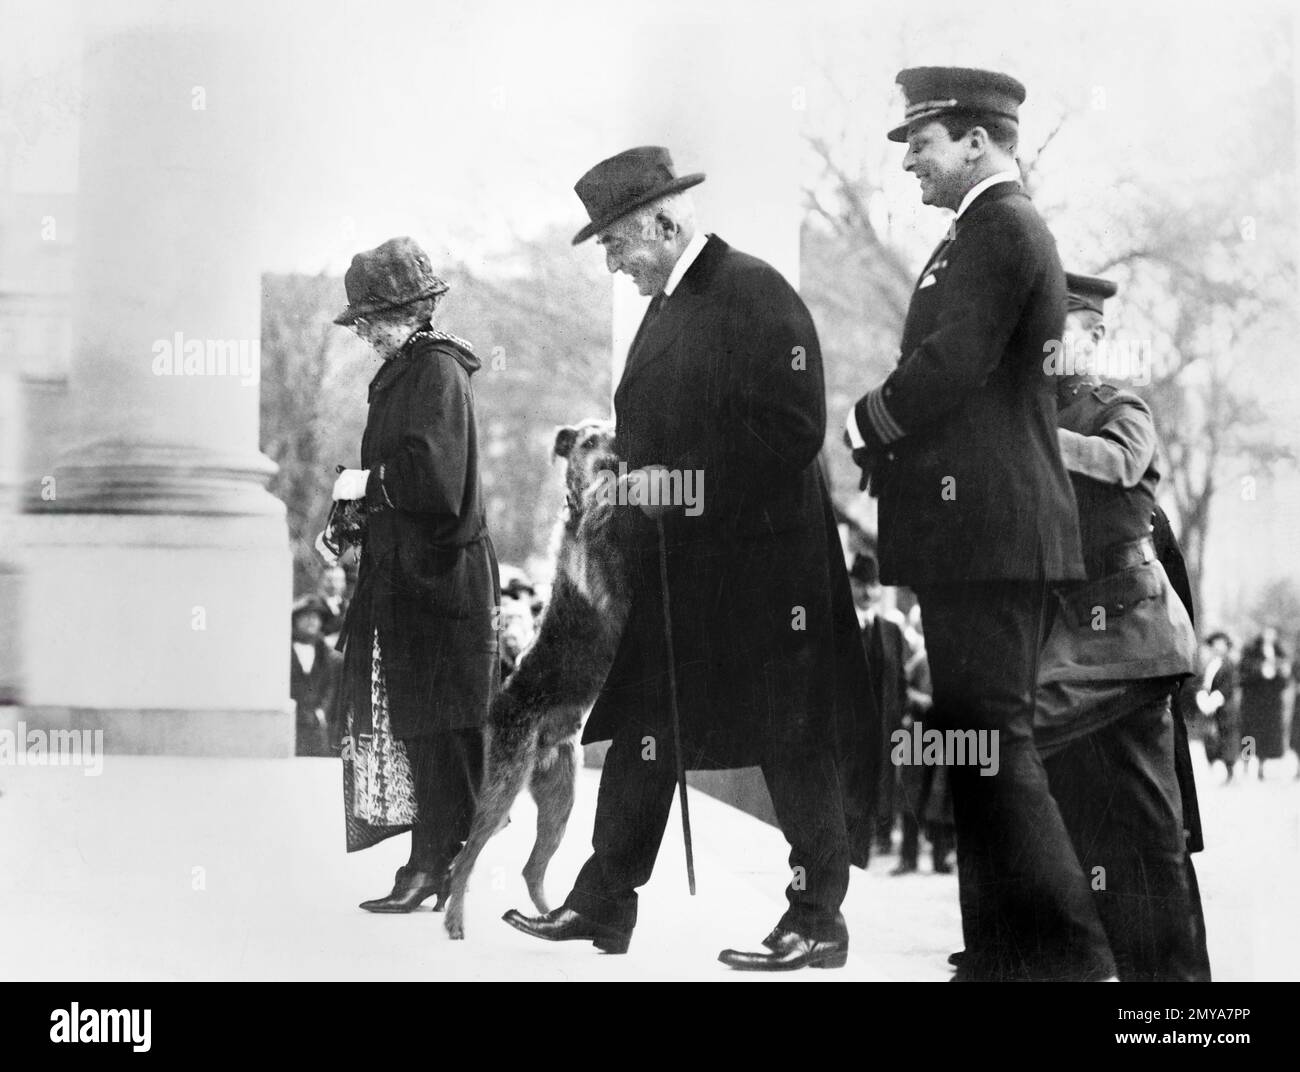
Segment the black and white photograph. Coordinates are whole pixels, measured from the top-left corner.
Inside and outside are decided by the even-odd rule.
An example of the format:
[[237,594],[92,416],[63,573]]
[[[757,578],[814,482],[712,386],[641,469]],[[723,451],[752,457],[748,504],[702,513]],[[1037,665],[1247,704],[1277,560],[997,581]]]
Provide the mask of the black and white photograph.
[[[1300,185],[1300,10],[1284,0],[1165,1],[561,0],[0,0],[0,912],[7,923],[0,977],[27,996],[11,1023],[35,1050],[177,1054],[235,1009],[320,1029],[303,1056],[442,1002],[415,983],[857,983],[884,1031],[944,1054],[946,1009],[980,1022],[1017,995],[1028,1038],[1098,1053],[1247,1049],[1287,1036],[1264,1009],[1300,978]],[[947,983],[1147,983],[1131,988],[914,989]]]

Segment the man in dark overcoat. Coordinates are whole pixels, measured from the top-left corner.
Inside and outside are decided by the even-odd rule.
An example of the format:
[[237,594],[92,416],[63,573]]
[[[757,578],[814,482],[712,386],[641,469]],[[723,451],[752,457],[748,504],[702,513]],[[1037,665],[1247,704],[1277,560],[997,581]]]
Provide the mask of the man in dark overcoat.
[[1048,342],[1059,339],[1065,316],[1065,281],[1054,240],[1020,185],[1015,150],[1024,85],[1006,75],[964,68],[914,68],[898,74],[907,102],[905,120],[888,137],[908,145],[902,167],[919,178],[922,202],[956,213],[948,234],[925,265],[908,308],[897,369],[855,405],[845,431],[868,486],[879,496],[879,556],[883,583],[912,586],[919,598],[933,683],[935,728],[981,732],[998,745],[1001,766],[991,777],[974,764],[950,766],[966,955],[958,979],[1104,979],[1114,976],[1115,964],[1033,741],[1034,695],[1048,581],[1084,578],[1075,503],[1057,444],[1053,385],[1043,373]]
[[666,149],[647,147],[624,152],[592,168],[575,187],[591,218],[574,243],[598,235],[609,271],[628,273],[650,302],[615,395],[617,451],[632,472],[663,465],[679,489],[695,488],[668,508],[647,508],[663,522],[668,587],[662,587],[656,521],[635,514],[630,617],[610,674],[586,726],[584,741],[611,740],[601,780],[591,855],[563,907],[533,920],[512,912],[506,919],[532,935],[552,940],[587,939],[609,950],[625,949],[636,919],[638,889],[651,875],[674,796],[675,771],[664,600],[669,601],[685,767],[704,770],[761,765],[783,833],[791,845],[787,910],[758,953],[725,950],[720,959],[739,969],[775,970],[844,964],[849,939],[839,908],[847,890],[850,861],[844,807],[865,819],[878,747],[878,734],[841,546],[818,458],[825,432],[824,382],[817,333],[799,294],[770,266],[696,230],[688,189],[705,176],[676,177]]

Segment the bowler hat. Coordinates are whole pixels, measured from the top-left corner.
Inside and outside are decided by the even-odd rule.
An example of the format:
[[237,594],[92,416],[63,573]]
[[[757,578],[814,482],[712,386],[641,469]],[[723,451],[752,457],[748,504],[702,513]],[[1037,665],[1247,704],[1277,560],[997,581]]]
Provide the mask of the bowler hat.
[[704,173],[695,173],[679,177],[675,176],[670,152],[664,147],[648,146],[630,149],[597,164],[579,179],[574,188],[590,217],[590,223],[582,228],[573,239],[573,245],[579,244],[635,210],[661,197],[687,189],[705,181]]
[[873,585],[880,584],[878,560],[874,554],[863,552],[855,556],[849,572],[850,579],[862,583]]
[[1065,273],[1067,288],[1067,311],[1072,312],[1085,310],[1103,314],[1105,300],[1112,297],[1117,293],[1118,285],[1113,281],[1098,277],[1092,277],[1068,272]]
[[428,254],[410,237],[399,237],[388,240],[374,249],[355,254],[345,276],[345,286],[349,305],[333,322],[337,324],[348,326],[358,318],[401,307],[420,300],[442,294],[449,289],[446,282],[434,274]]
[[971,68],[953,67],[919,67],[901,70],[895,79],[903,89],[906,102],[904,122],[887,133],[888,140],[906,143],[910,126],[952,113],[1001,117],[1018,124],[1018,107],[1026,97],[1025,87],[1016,79],[1001,73]]

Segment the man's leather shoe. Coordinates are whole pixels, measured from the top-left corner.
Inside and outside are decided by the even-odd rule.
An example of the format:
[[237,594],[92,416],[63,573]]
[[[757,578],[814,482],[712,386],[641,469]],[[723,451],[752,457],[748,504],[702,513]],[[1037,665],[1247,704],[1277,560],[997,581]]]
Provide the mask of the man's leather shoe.
[[901,860],[889,873],[892,876],[898,876],[913,873],[918,871],[918,864],[914,861]]
[[948,964],[959,969],[966,955],[964,949],[950,954],[947,959]]
[[933,865],[933,873],[938,874],[951,874],[954,870],[953,866],[946,861],[935,861]]
[[359,907],[370,912],[390,914],[411,913],[430,896],[438,893],[440,905],[445,875],[431,872],[411,871],[403,867],[396,872],[394,888],[387,896],[362,902]]
[[611,954],[625,954],[630,944],[631,932],[590,920],[569,908],[562,906],[540,916],[528,917],[513,909],[503,915],[502,919],[516,929],[535,937],[550,941],[591,940],[596,948]]
[[734,969],[756,971],[788,971],[805,967],[836,968],[842,967],[847,963],[848,938],[821,940],[808,938],[794,931],[777,929],[762,943],[772,951],[768,953],[755,953],[726,949],[719,954],[719,961]]

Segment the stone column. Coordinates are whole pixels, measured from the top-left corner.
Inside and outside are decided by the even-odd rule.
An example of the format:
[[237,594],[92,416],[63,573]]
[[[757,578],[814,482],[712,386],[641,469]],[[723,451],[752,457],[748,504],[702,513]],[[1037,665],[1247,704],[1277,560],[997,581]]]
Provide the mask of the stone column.
[[255,255],[259,153],[255,61],[238,38],[212,31],[119,27],[94,31],[85,47],[68,435],[51,480],[28,490],[29,511],[22,519],[24,558],[24,693],[26,721],[104,730],[107,751],[284,755],[292,751],[292,716],[288,701],[288,620],[292,575],[283,505],[265,490],[275,466],[258,450],[260,271]]

